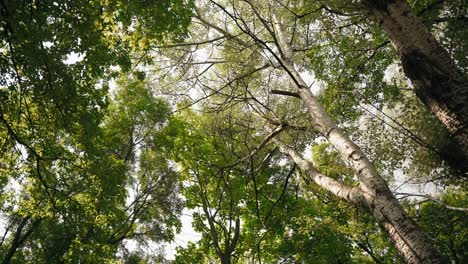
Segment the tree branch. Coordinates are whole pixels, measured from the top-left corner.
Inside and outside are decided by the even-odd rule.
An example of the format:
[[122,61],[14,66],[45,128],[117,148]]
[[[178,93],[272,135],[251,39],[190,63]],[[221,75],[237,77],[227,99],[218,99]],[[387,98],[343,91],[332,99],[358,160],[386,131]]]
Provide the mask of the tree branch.
[[419,194],[408,193],[402,192],[397,192],[399,193],[395,193],[395,195],[400,195],[406,197],[410,196],[413,197],[419,197],[427,199],[429,201],[431,201],[441,205],[446,208],[450,210],[460,211],[464,212],[468,212],[468,208],[464,207],[460,207],[452,206],[448,205],[441,200],[433,197],[429,195]]
[[339,198],[347,201],[355,205],[361,205],[363,200],[362,194],[362,190],[358,187],[354,187],[346,185],[334,179],[320,173],[314,168],[313,164],[303,158],[297,151],[290,148],[286,146],[276,139],[275,141],[279,146],[281,152],[289,156],[308,177],[306,180],[312,180],[321,187],[335,195]]
[[299,94],[297,92],[293,92],[281,90],[272,89],[271,92],[273,94],[289,96],[297,98],[300,98]]
[[275,129],[262,141],[260,145],[259,145],[248,155],[238,160],[232,164],[225,167],[233,167],[247,160],[255,155],[262,149],[276,136],[282,132],[285,128],[285,126],[280,126]]

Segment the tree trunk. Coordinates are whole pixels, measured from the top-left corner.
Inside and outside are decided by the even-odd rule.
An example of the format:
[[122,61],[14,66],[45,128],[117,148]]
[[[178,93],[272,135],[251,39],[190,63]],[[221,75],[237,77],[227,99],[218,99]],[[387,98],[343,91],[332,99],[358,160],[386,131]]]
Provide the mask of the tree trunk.
[[[406,213],[393,195],[384,179],[380,176],[375,167],[356,144],[337,126],[331,117],[320,104],[318,100],[312,93],[303,79],[295,68],[292,50],[289,39],[285,35],[278,20],[273,13],[269,15],[272,21],[268,21],[258,12],[250,1],[245,2],[251,6],[254,13],[270,35],[277,48],[271,48],[271,44],[262,40],[244,24],[237,20],[242,20],[231,14],[224,6],[214,3],[220,8],[231,18],[236,21],[240,30],[251,37],[263,50],[268,50],[288,75],[296,87],[298,93],[290,93],[302,100],[312,118],[314,128],[327,139],[337,150],[345,161],[349,162],[350,166],[354,171],[359,181],[359,187],[347,186],[337,181],[320,174],[296,152],[279,143],[284,152],[288,154],[308,176],[323,188],[331,192],[340,198],[365,208],[370,212],[390,237],[396,248],[408,263],[442,263],[441,259],[437,252],[422,230],[418,228]],[[236,38],[224,30],[201,19],[202,22],[226,36]],[[272,61],[269,56],[265,61]]]
[[358,177],[363,197],[363,202],[365,206],[389,235],[397,249],[408,263],[441,263],[435,249],[430,242],[403,209],[391,192],[385,180],[380,176],[375,167],[367,158],[358,146],[339,128],[336,125],[307,87],[304,82],[297,73],[301,86],[299,89],[299,94],[301,98],[315,122],[315,127],[322,135],[326,136],[331,144],[336,148],[343,158],[348,161]]
[[231,264],[231,256],[229,255],[223,255],[219,257],[221,258],[221,264]]
[[441,263],[440,258],[435,250],[423,233],[406,213],[388,188],[386,184],[379,186],[374,186],[375,190],[371,190],[376,194],[371,194],[363,190],[362,186],[356,187],[351,187],[319,173],[315,169],[311,163],[307,161],[296,151],[288,148],[280,143],[280,150],[291,158],[308,177],[324,189],[330,192],[338,197],[354,205],[362,207],[372,214],[379,224],[384,229],[391,239],[398,251],[403,256],[407,263]]
[[381,27],[387,34],[399,56],[406,76],[410,79],[415,89],[415,93],[444,126],[456,143],[460,153],[464,158],[460,168],[466,170],[468,157],[468,80],[452,59],[449,54],[437,41],[416,15],[412,13],[406,1],[402,0],[383,1],[379,0],[361,0],[363,5],[377,21]]
[[37,219],[33,221],[32,222],[28,230],[23,234],[23,230],[27,225],[28,221],[31,219],[31,215],[21,219],[20,223],[19,223],[7,253],[1,263],[6,264],[10,263],[13,257],[16,252],[23,244],[26,240],[31,234],[41,221],[41,219]]
[[[386,182],[377,171],[375,167],[361,150],[336,124],[332,118],[321,105],[318,100],[312,93],[305,82],[295,68],[292,58],[292,51],[278,21],[274,21],[274,27],[278,46],[282,56],[276,56],[280,63],[297,87],[298,94],[311,116],[314,123],[314,128],[326,138],[349,164],[354,171],[359,181],[360,195],[356,195],[355,189],[344,189],[337,191],[332,188],[326,188],[326,184],[318,184],[334,193],[341,199],[345,190],[350,194],[345,196],[351,203],[362,205],[368,210],[387,233],[400,253],[408,263],[441,263],[441,259],[436,250],[420,228],[410,218],[393,195]],[[308,169],[307,173],[311,173],[311,169],[302,166],[303,171]],[[335,182],[330,182],[329,187],[336,187]],[[315,174],[313,178],[316,182],[319,177]]]

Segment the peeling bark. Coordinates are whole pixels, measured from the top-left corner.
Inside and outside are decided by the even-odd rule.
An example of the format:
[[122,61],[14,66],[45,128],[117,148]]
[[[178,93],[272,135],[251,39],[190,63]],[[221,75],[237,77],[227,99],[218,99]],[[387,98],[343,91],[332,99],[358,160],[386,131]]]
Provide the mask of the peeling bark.
[[[324,109],[295,68],[292,49],[278,18],[271,14],[269,22],[259,14],[251,2],[246,1],[271,37],[277,49],[274,49],[252,32],[247,26],[242,19],[232,14],[225,8],[218,3],[214,3],[232,19],[236,22],[239,29],[246,34],[263,49],[269,51],[279,65],[287,74],[297,90],[293,97],[298,97],[303,103],[312,118],[313,126],[316,131],[326,137],[354,171],[359,181],[359,187],[348,186],[319,173],[311,164],[306,161],[296,152],[279,143],[283,152],[290,156],[301,169],[314,181],[324,189],[329,191],[338,197],[358,206],[362,206],[373,215],[376,221],[390,237],[399,253],[404,257],[407,263],[443,263],[436,250],[424,233],[410,218],[393,195],[386,182],[377,171],[375,167],[357,145],[339,128],[331,117]],[[227,36],[233,36],[224,30],[213,27],[219,32]],[[210,23],[206,24],[204,19],[199,19],[210,27]],[[379,8],[385,8],[384,3]],[[266,58],[267,62],[272,58]]]
[[[380,176],[375,167],[367,158],[357,145],[353,143],[345,133],[333,123],[328,115],[320,105],[309,89],[300,88],[299,93],[303,101],[310,113],[316,123],[316,127],[323,135],[327,137],[330,143],[335,147],[345,160],[349,161],[359,180],[360,184],[359,188],[364,199],[364,207],[368,210],[387,233],[400,253],[408,263],[441,263],[437,252],[425,235],[406,213],[393,195],[384,179]],[[355,201],[352,203],[361,203],[361,201]]]
[[415,14],[411,12],[410,8],[405,0],[384,1],[380,0],[360,0],[363,5],[376,20],[389,37],[400,58],[405,74],[411,81],[419,98],[438,119],[447,130],[454,141],[459,152],[452,156],[462,156],[463,158],[455,161],[462,172],[468,171],[468,115],[468,79],[451,58],[449,53],[443,48]]
[[[373,216],[390,237],[398,251],[408,263],[420,264],[425,263],[442,263],[441,258],[424,233],[406,213],[389,188],[387,183],[380,175],[375,167],[361,150],[336,124],[332,118],[321,105],[318,100],[312,93],[305,82],[295,68],[291,53],[286,51],[291,49],[279,22],[274,21],[273,25],[276,33],[278,49],[283,51],[281,57],[276,56],[282,66],[296,85],[297,92],[312,118],[316,130],[328,139],[328,140],[341,155],[343,159],[349,162],[350,166],[354,171],[359,181],[360,195],[350,195],[356,193],[356,189],[350,189],[336,183],[326,182],[322,183],[320,176],[310,165],[298,160],[298,164],[303,170],[312,175],[318,184],[341,198],[349,201],[354,204],[363,205]],[[289,152],[290,157],[294,159],[294,153]]]

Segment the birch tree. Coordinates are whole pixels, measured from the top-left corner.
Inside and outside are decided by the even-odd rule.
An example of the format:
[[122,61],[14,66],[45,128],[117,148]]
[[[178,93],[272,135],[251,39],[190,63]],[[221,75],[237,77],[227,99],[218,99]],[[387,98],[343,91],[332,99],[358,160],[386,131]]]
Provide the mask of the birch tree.
[[[319,135],[325,138],[335,149],[353,172],[358,185],[349,185],[329,177],[318,171],[311,162],[304,159],[300,152],[300,145],[288,144],[284,143],[282,138],[270,139],[306,174],[307,178],[338,197],[356,206],[364,208],[370,213],[388,235],[400,253],[408,263],[438,263],[442,261],[437,252],[424,233],[405,212],[390,190],[387,183],[364,153],[326,111],[303,77],[308,64],[303,52],[313,43],[313,19],[307,15],[299,16],[290,10],[300,9],[301,4],[263,1],[255,2],[247,1],[222,3],[217,1],[197,4],[194,23],[202,33],[196,33],[201,35],[205,34],[213,41],[201,42],[195,38],[183,45],[187,52],[193,52],[192,47],[209,43],[208,53],[210,58],[226,56],[214,62],[210,59],[204,60],[208,66],[204,68],[195,68],[197,56],[189,57],[191,63],[183,74],[192,80],[194,85],[212,99],[213,110],[228,107],[233,104],[244,103],[247,111],[255,112],[272,131],[297,128],[305,125],[313,128],[311,137]],[[308,15],[323,10],[322,6]],[[277,98],[285,95],[289,98]]]

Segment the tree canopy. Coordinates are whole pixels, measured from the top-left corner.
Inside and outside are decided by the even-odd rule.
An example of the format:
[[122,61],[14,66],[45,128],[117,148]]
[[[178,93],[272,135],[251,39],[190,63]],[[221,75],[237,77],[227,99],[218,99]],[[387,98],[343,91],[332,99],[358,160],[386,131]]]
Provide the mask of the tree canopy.
[[[0,1],[0,224],[0,263],[436,263],[464,263],[468,261],[467,236],[468,115],[467,6],[461,1],[388,1],[216,0],[198,1],[184,0]],[[193,232],[202,238],[177,245],[183,212],[189,213]],[[175,255],[169,256],[163,247],[177,244]]]

